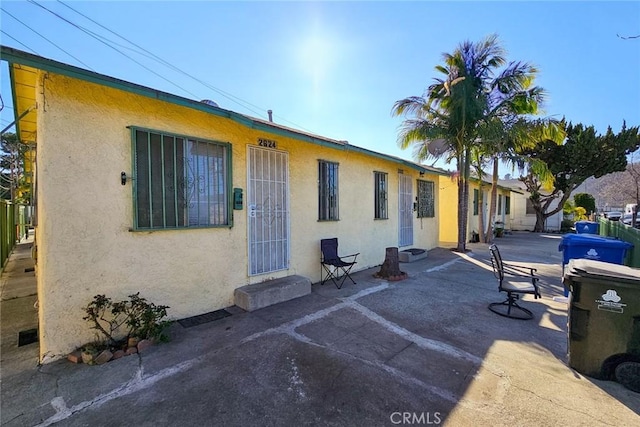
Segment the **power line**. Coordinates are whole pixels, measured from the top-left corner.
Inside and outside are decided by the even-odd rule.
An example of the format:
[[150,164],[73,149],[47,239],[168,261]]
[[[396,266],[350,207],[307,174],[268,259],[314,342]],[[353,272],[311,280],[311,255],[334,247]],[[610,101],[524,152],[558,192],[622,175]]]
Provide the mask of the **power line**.
[[0,30],[1,33],[13,40],[28,50],[32,52],[37,55],[41,55],[40,54],[26,45],[10,35],[3,30]]
[[[190,78],[202,84],[206,87],[216,92],[252,112],[259,115],[264,114],[260,111],[256,111],[246,106],[248,105],[263,111],[260,107],[213,86],[191,75],[139,45],[124,37],[101,24],[91,18],[59,0],[58,2],[78,14],[114,35],[139,49],[143,52],[147,54],[146,56],[153,59],[169,68]],[[142,54],[139,50],[137,53]]]
[[23,25],[32,31],[39,36],[53,45],[57,48],[88,68],[93,71],[95,71],[88,65],[53,42],[17,18],[3,8],[0,8],[2,11]]
[[183,91],[187,93],[196,98],[197,96],[174,82],[166,78],[132,58],[126,54],[95,36],[88,31],[63,17],[47,8],[32,0],[28,0],[28,2],[37,6],[45,10],[76,28],[87,34],[93,38],[124,56],[137,64],[143,68]]
[[[264,115],[264,109],[232,94],[209,84],[206,82],[186,72],[146,49],[96,21],[60,0],[57,0],[59,3],[88,20],[114,35],[139,49],[151,58],[171,69],[188,77],[208,88],[216,92],[239,105],[260,116]],[[277,116],[281,119],[301,129],[308,130],[301,126],[285,119],[283,117]],[[258,112],[246,106],[248,105],[259,110]],[[137,54],[144,54],[138,51]]]

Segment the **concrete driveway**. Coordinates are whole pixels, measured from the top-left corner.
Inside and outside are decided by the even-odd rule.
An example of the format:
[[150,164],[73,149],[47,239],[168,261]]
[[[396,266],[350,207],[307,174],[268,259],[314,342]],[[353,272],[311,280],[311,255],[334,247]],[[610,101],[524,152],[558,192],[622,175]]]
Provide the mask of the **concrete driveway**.
[[395,283],[373,278],[377,268],[355,273],[356,285],[346,283],[340,291],[332,285],[314,285],[312,295],[249,313],[234,308],[230,317],[193,327],[171,326],[172,342],[154,346],[138,356],[131,356],[99,366],[74,365],[66,361],[25,369],[2,378],[2,426],[53,425],[75,426],[130,425],[153,426],[163,425],[280,426],[309,425],[362,426],[407,425],[492,426],[548,426],[640,425],[640,396],[615,383],[588,379],[567,367],[566,304],[552,300],[561,294],[561,253],[557,251],[560,235],[522,233],[496,239],[505,261],[535,266],[544,279],[542,300],[526,297],[522,304],[534,311],[535,320],[521,321],[500,317],[487,310],[488,303],[502,300],[488,262],[488,247],[484,244],[469,244],[472,252],[462,255],[440,248],[431,251],[426,259],[400,266],[410,277]]

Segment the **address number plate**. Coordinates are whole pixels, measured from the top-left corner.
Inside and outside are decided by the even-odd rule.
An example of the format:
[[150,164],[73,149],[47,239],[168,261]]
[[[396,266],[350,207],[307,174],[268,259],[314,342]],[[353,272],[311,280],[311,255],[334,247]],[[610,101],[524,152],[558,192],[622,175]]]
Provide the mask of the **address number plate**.
[[258,145],[262,147],[272,148],[276,148],[277,146],[277,142],[274,140],[262,138],[258,138]]

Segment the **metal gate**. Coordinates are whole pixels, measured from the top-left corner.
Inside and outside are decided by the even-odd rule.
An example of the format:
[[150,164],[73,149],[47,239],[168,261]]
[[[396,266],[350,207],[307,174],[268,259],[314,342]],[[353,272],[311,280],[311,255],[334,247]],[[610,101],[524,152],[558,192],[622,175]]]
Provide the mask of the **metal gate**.
[[399,247],[413,245],[413,206],[412,183],[412,179],[410,175],[399,174]]
[[248,183],[247,196],[248,232],[249,274],[256,275],[288,268],[290,251],[289,246],[289,218],[288,153],[248,145]]

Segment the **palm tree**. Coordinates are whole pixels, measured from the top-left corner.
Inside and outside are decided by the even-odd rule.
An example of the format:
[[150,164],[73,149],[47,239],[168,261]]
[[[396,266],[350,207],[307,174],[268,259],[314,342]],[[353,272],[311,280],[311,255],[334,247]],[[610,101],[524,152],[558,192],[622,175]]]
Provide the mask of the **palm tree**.
[[397,142],[402,149],[415,145],[414,154],[419,161],[430,158],[429,146],[440,140],[446,141],[445,155],[448,162],[455,159],[458,173],[458,238],[457,251],[466,252],[468,205],[468,185],[473,147],[482,147],[482,137],[487,135],[486,131],[494,120],[499,120],[509,111],[517,111],[527,114],[535,111],[531,98],[535,100],[540,88],[530,88],[536,69],[529,64],[512,62],[502,72],[496,73],[506,62],[504,49],[499,45],[497,35],[492,35],[477,43],[465,41],[451,54],[443,54],[444,64],[434,68],[445,77],[435,79],[435,83],[429,86],[423,97],[409,97],[396,102],[392,110],[393,115],[412,116],[402,122]]
[[[490,242],[493,235],[491,219],[495,216],[497,200],[498,172],[499,161],[514,168],[518,166],[522,172],[526,166],[535,168],[545,179],[545,186],[553,183],[547,181],[553,177],[547,170],[545,162],[539,162],[522,155],[523,151],[534,147],[538,142],[548,140],[560,145],[566,136],[564,129],[564,121],[558,121],[551,118],[533,119],[519,115],[517,109],[510,112],[506,117],[494,117],[492,121],[485,123],[487,125],[482,131],[484,148],[491,158],[492,168],[492,187],[490,199],[490,209],[486,243]],[[530,101],[536,104],[536,110],[540,99],[534,99]]]

